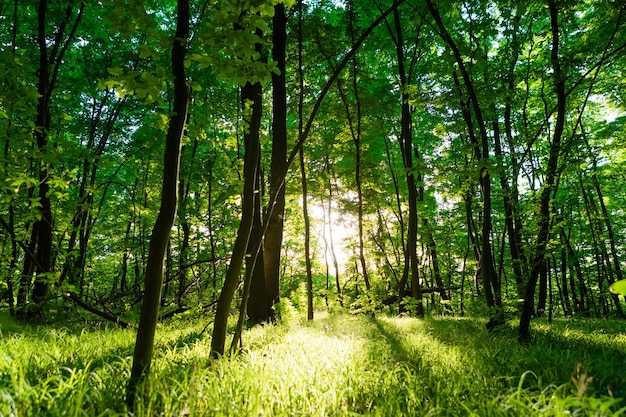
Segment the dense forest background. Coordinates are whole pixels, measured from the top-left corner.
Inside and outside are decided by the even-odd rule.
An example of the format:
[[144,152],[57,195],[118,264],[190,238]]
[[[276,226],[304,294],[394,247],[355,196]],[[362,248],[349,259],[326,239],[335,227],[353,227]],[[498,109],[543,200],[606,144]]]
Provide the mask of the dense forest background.
[[[162,318],[187,311],[216,315],[213,348],[220,353],[220,324],[238,309],[243,320],[270,320],[281,298],[304,308],[312,319],[316,306],[370,313],[383,308],[415,315],[434,314],[485,315],[489,328],[520,316],[520,337],[527,338],[531,316],[624,317],[624,304],[608,287],[623,278],[625,239],[626,6],[620,1],[480,1],[267,1],[0,1],[0,256],[2,307],[24,320],[59,320],[87,312],[124,326],[137,323],[146,287],[157,283],[155,313]],[[160,230],[163,256],[151,251]],[[174,225],[156,218],[167,211]]]

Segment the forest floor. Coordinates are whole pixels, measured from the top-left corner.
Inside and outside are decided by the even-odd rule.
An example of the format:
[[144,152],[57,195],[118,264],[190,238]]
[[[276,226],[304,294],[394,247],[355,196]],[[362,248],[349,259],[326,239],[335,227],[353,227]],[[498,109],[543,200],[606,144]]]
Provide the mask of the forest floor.
[[134,415],[125,410],[124,391],[130,368],[135,331],[87,326],[22,326],[11,321],[5,313],[0,318],[0,416],[13,416],[399,416],[463,416],[578,415],[609,416],[626,415],[626,321],[575,319],[533,322],[533,343],[524,346],[517,343],[514,321],[491,333],[484,329],[484,319],[449,317],[408,318],[352,316],[344,313],[318,314],[312,323],[300,319],[301,314],[291,311],[291,317],[276,325],[257,326],[244,332],[244,348],[240,353],[215,361],[210,358],[210,332],[205,330],[209,318],[181,318],[159,325],[151,377],[143,390],[144,396]]

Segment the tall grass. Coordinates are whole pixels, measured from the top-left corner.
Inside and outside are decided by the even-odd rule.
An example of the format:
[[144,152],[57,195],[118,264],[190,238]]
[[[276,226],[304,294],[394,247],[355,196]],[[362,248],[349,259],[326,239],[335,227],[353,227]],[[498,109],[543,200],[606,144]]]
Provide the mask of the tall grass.
[[[626,325],[621,322],[597,321],[557,321],[551,324],[534,322],[535,342],[530,345],[518,345],[513,325],[489,334],[478,319],[432,317],[424,319],[351,316],[343,314],[319,315],[311,324],[294,318],[279,324],[252,328],[244,334],[245,349],[241,353],[215,361],[210,358],[208,334],[202,332],[207,320],[181,319],[158,326],[156,354],[151,373],[134,416],[391,416],[410,415],[462,416],[575,415],[611,416],[626,415]],[[130,416],[124,404],[124,391],[130,368],[130,357],[135,336],[133,331],[107,328],[19,327],[4,317],[0,322],[0,416]]]

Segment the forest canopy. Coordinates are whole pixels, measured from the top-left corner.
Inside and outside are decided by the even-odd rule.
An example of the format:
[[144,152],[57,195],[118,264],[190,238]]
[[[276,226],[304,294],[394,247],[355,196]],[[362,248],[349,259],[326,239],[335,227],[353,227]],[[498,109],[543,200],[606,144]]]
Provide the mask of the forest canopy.
[[174,1],[25,1],[0,1],[0,277],[1,306],[19,319],[52,321],[80,317],[137,326],[142,305],[152,296],[154,319],[188,312],[216,316],[212,349],[223,354],[226,321],[237,309],[240,323],[272,320],[280,300],[289,300],[313,318],[315,308],[344,309],[359,313],[448,314],[485,316],[489,329],[519,317],[520,339],[528,339],[531,316],[624,317],[624,302],[620,292],[626,243],[626,132],[626,6],[620,1],[545,0],[293,1],[262,0]]

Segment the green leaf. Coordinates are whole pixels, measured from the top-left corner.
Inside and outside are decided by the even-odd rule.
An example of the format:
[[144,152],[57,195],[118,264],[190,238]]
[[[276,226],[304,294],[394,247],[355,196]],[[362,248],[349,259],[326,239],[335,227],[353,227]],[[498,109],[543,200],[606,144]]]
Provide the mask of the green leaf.
[[194,91],[202,91],[202,86],[198,83],[194,82],[190,82],[189,84],[190,88]]
[[146,45],[141,44],[137,48],[139,52],[139,57],[143,59],[143,58],[147,58],[155,56],[155,53],[153,49]]
[[116,76],[122,76],[123,74],[123,69],[122,69],[118,67],[111,67],[107,68],[107,70],[111,75]]
[[626,280],[619,280],[610,285],[610,290],[613,294],[617,294],[621,295],[626,296]]

